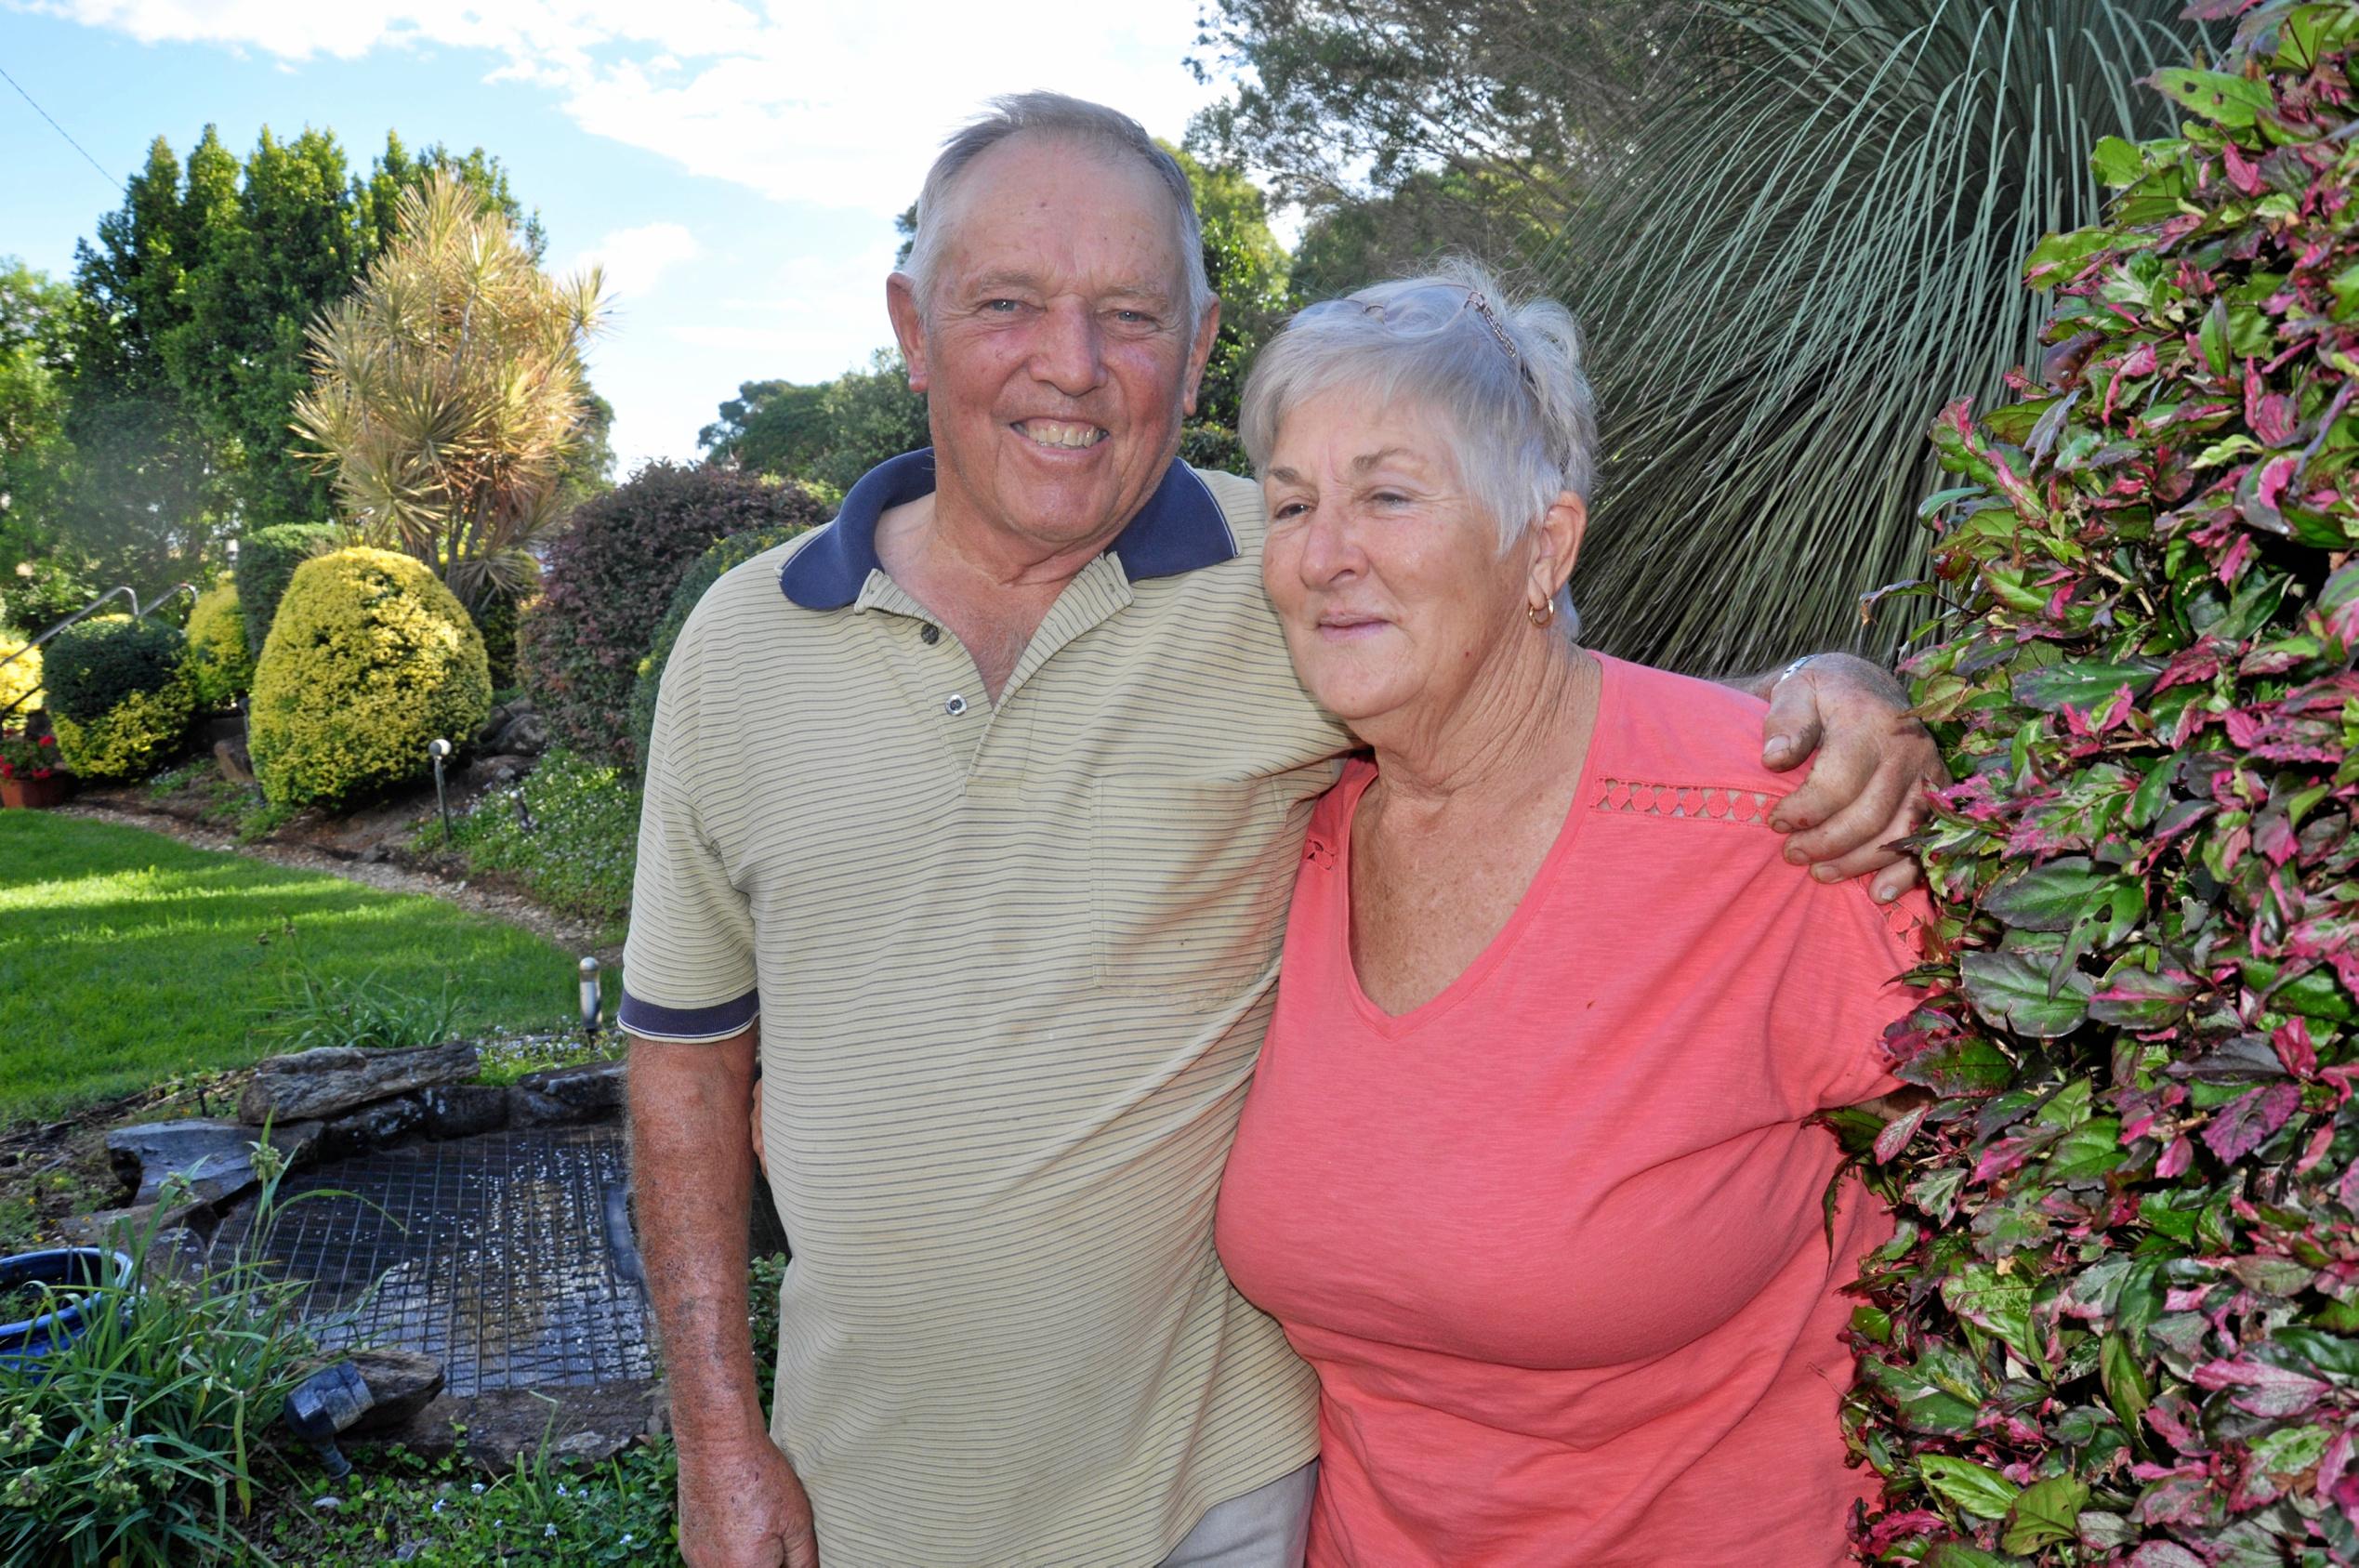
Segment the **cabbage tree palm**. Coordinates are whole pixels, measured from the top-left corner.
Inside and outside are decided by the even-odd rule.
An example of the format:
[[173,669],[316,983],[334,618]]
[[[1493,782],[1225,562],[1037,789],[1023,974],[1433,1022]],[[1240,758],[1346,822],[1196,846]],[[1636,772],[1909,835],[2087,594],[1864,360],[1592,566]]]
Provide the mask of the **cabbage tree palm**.
[[566,465],[592,436],[593,406],[581,355],[607,317],[599,270],[553,280],[537,270],[528,241],[471,185],[441,173],[400,197],[396,239],[374,260],[355,291],[323,311],[309,331],[313,383],[294,407],[294,428],[313,458],[330,470],[338,507],[370,543],[403,549],[440,573],[462,602],[480,610],[493,594],[518,594],[535,575],[531,547],[560,521]]
[[1909,627],[1909,614],[1888,607],[1864,626],[1857,603],[1864,591],[1922,573],[1926,538],[1917,509],[1936,481],[1925,431],[1941,406],[1963,393],[1988,406],[2010,368],[2035,359],[2046,296],[2025,290],[2021,264],[2044,235],[2092,222],[2102,200],[2088,164],[2098,139],[2169,134],[2175,107],[2141,79],[2189,59],[2200,39],[2179,0],[1700,0],[1681,45],[1696,51],[1678,86],[1628,132],[1623,157],[1566,230],[1548,279],[1588,327],[1604,420],[1605,466],[1590,547],[1574,585],[1587,623],[1607,647],[1683,668],[1765,666],[1799,650],[1845,645],[1889,653]]

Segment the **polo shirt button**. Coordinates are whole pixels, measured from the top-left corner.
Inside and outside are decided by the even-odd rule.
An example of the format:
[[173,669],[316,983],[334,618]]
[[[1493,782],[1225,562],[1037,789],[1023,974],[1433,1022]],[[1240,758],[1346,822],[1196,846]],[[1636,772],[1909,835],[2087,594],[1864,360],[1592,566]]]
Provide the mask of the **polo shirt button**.
[[922,641],[930,646],[939,642],[941,635],[940,627],[929,623],[923,626],[919,634]]
[[944,711],[953,718],[963,715],[968,709],[968,703],[962,694],[954,693],[944,702]]

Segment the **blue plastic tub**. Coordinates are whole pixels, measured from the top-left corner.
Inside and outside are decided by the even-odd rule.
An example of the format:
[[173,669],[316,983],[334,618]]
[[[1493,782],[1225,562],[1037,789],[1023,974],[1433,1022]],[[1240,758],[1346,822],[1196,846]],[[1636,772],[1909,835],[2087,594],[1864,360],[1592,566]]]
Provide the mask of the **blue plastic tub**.
[[[0,1260],[0,1293],[33,1283],[83,1289],[128,1281],[132,1276],[133,1260],[123,1253],[96,1248],[59,1248],[17,1255]],[[83,1309],[86,1297],[67,1303],[59,1310],[15,1323],[0,1324],[0,1366],[21,1366],[41,1361],[77,1339],[86,1327]]]

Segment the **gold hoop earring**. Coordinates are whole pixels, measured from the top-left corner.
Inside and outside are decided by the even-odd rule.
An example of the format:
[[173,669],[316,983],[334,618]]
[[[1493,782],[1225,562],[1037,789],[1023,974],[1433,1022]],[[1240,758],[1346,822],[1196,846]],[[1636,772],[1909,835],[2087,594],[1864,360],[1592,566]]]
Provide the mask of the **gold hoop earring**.
[[1555,614],[1554,602],[1551,599],[1537,605],[1527,606],[1527,615],[1535,627],[1544,628],[1549,625]]

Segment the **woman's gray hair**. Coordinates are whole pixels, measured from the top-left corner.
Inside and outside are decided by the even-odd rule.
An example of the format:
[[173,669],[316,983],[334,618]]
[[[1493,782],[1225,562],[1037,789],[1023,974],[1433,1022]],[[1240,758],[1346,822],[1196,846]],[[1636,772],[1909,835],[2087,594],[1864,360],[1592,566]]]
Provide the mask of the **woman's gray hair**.
[[1215,300],[1204,264],[1201,225],[1188,176],[1172,156],[1157,145],[1137,120],[1114,109],[1066,95],[1039,91],[990,99],[990,112],[949,137],[925,179],[916,207],[916,231],[904,272],[911,279],[921,313],[929,310],[948,225],[942,221],[948,194],[967,167],[991,148],[1019,133],[1050,133],[1076,140],[1110,156],[1134,158],[1153,171],[1171,198],[1187,292],[1188,326],[1193,333]]
[[1243,394],[1240,434],[1257,476],[1266,474],[1280,426],[1292,407],[1331,389],[1347,389],[1371,411],[1403,400],[1431,409],[1447,420],[1461,479],[1497,524],[1502,550],[1520,537],[1567,491],[1588,499],[1595,462],[1596,417],[1577,327],[1563,306],[1543,297],[1513,302],[1488,270],[1461,258],[1429,275],[1381,283],[1303,310],[1259,352]]

